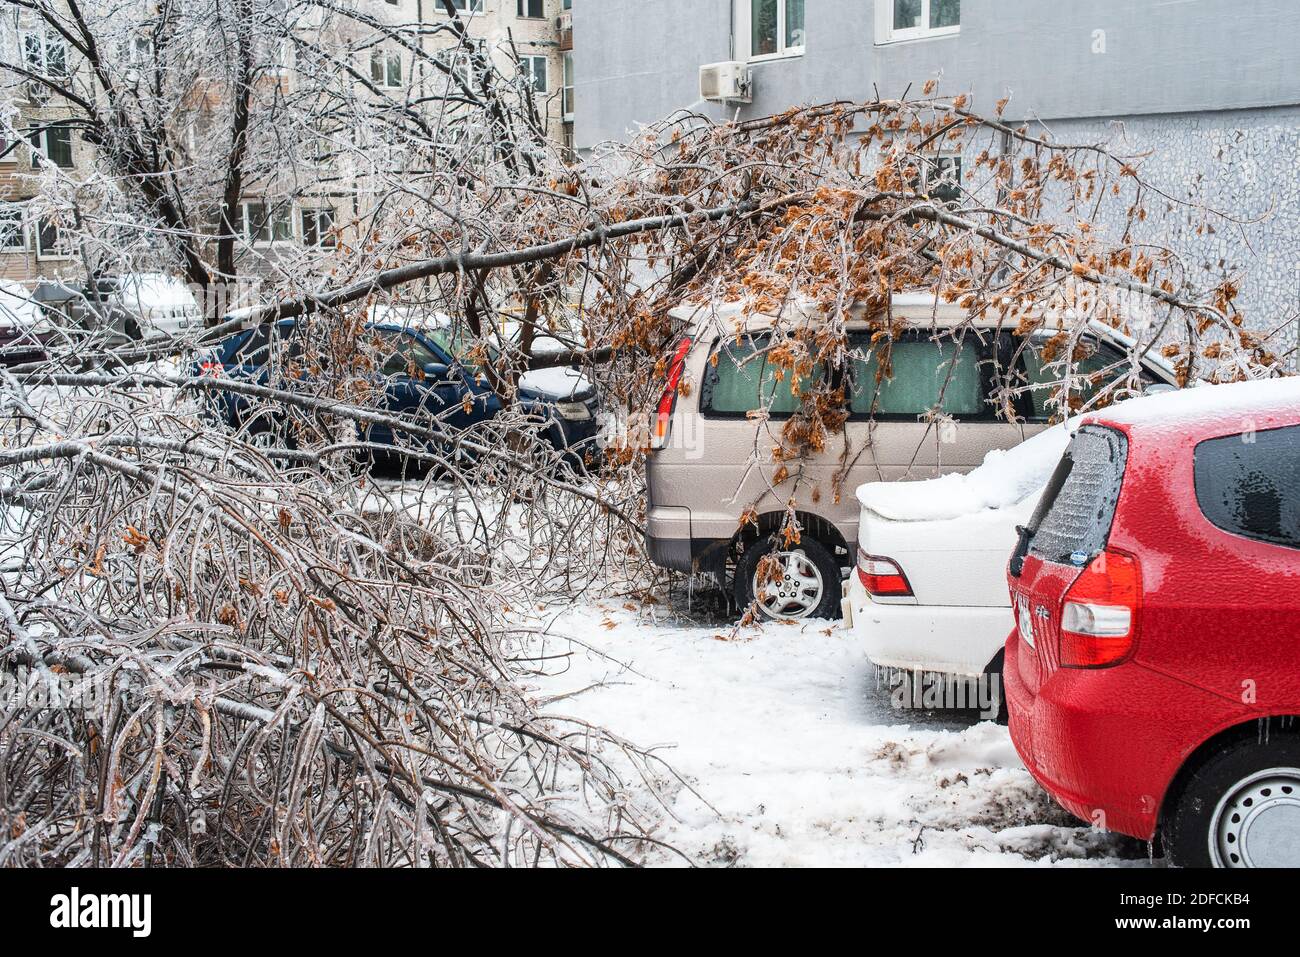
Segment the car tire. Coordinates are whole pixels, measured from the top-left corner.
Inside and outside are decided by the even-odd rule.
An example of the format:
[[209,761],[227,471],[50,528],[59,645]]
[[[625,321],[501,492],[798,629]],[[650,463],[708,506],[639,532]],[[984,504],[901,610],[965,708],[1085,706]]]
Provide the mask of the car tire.
[[994,720],[996,724],[1004,726],[1009,725],[1009,713],[1006,699],[1004,674],[1005,648],[1001,648],[987,666],[984,672],[985,679],[991,683],[994,676],[997,678],[996,687],[998,702],[998,708]]
[[[1159,829],[1168,861],[1179,867],[1221,867],[1300,866],[1300,734],[1261,725],[1260,733],[1226,742],[1191,771],[1167,806]],[[1294,835],[1288,840],[1276,841],[1277,834]]]
[[[804,537],[799,545],[788,549],[781,548],[769,537],[752,544],[744,551],[736,565],[733,588],[736,603],[742,614],[752,607],[758,616],[768,620],[812,618],[840,618],[842,589],[840,567],[828,549],[815,539]],[[765,602],[757,601],[755,580],[763,558],[770,554],[785,556],[786,561],[794,559],[795,567],[789,570],[802,574],[788,575],[781,582],[790,586],[789,614],[776,613],[779,595]],[[821,588],[815,595],[802,584],[812,578],[818,579]]]

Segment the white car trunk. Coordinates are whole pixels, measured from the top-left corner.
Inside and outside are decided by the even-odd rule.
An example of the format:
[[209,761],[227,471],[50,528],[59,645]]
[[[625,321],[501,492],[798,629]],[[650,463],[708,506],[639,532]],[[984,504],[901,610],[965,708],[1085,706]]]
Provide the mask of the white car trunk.
[[1016,543],[1015,525],[1024,523],[1032,512],[1036,496],[1031,494],[1024,502],[1008,508],[988,510],[954,519],[907,521],[892,520],[864,507],[860,515],[859,545],[867,554],[891,559],[901,568],[912,586],[915,599],[876,599],[910,604],[966,606],[1009,606],[1009,600],[1005,580],[1005,564]]
[[993,607],[1010,606],[1004,568],[1016,542],[1016,526],[1029,520],[1041,489],[1065,448],[1076,423],[1047,429],[1009,451],[991,451],[975,471],[918,482],[869,483],[858,488],[860,511],[859,545],[866,554],[895,561],[910,582],[915,599],[876,598],[881,602],[937,606]]

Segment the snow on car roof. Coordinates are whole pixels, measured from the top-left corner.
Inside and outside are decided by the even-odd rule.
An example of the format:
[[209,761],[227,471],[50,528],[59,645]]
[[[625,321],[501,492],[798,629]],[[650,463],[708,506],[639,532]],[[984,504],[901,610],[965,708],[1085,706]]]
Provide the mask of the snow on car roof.
[[1132,399],[1084,416],[1085,421],[1130,425],[1163,424],[1204,419],[1236,418],[1273,412],[1294,411],[1300,414],[1300,376],[1220,384],[1202,384],[1195,387]]
[[[968,325],[980,329],[1014,329],[1020,321],[988,311],[974,314],[956,304],[938,300],[931,291],[896,292],[892,297],[892,309],[895,318],[919,327]],[[713,321],[738,322],[744,329],[753,330],[771,327],[778,319],[777,315],[756,311],[750,303],[741,300],[699,305],[684,304],[670,310],[671,317],[694,327]],[[1073,310],[1047,312],[1036,310],[1039,331],[1055,331],[1077,325],[1081,317]],[[786,320],[815,320],[821,312],[815,302],[805,297],[792,297],[784,306],[779,315]],[[1083,320],[1091,331],[1113,338],[1130,347],[1132,339],[1097,318]],[[850,310],[850,323],[865,322],[864,308],[854,305]],[[1154,356],[1148,355],[1148,360],[1157,361]]]
[[956,519],[991,509],[1000,509],[1018,504],[1039,491],[1046,483],[1081,419],[1075,418],[1047,429],[1010,449],[988,451],[981,465],[967,474],[954,473],[927,480],[866,483],[857,489],[858,500],[866,508],[884,518],[896,521],[934,521]]
[[[711,320],[740,321],[744,327],[756,329],[772,326],[779,316],[756,311],[748,302],[730,301],[711,304],[677,306],[668,312],[671,317],[693,325],[701,324]],[[939,302],[930,293],[901,293],[893,296],[893,306],[896,317],[920,324],[959,325],[970,318],[967,312],[955,304]],[[780,314],[784,319],[815,319],[821,311],[812,300],[796,296],[786,303]],[[997,318],[981,317],[972,321],[977,326],[993,327],[1001,324]],[[860,318],[863,311],[861,307],[852,307],[853,321]]]

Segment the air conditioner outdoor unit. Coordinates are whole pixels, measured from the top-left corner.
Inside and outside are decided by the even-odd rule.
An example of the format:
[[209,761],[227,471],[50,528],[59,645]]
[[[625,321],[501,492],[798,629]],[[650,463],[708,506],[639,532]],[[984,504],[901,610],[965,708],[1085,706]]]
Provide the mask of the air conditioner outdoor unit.
[[699,83],[700,95],[703,100],[747,103],[752,102],[752,79],[750,71],[742,62],[726,61],[702,66],[699,71]]

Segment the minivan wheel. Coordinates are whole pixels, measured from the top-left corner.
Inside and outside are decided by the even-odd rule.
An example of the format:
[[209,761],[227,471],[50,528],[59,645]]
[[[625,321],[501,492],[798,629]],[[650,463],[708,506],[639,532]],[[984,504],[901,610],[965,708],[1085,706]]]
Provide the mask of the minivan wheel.
[[[736,603],[741,610],[753,607],[766,619],[838,618],[840,613],[841,579],[839,566],[829,551],[816,540],[805,538],[797,547],[780,549],[769,539],[750,546],[742,555],[736,566],[734,588]],[[769,555],[776,564],[763,562]]]
[[1280,733],[1267,741],[1254,737],[1233,741],[1198,767],[1187,779],[1162,825],[1161,836],[1170,861],[1178,866],[1239,868],[1260,867],[1300,867],[1300,738]]

